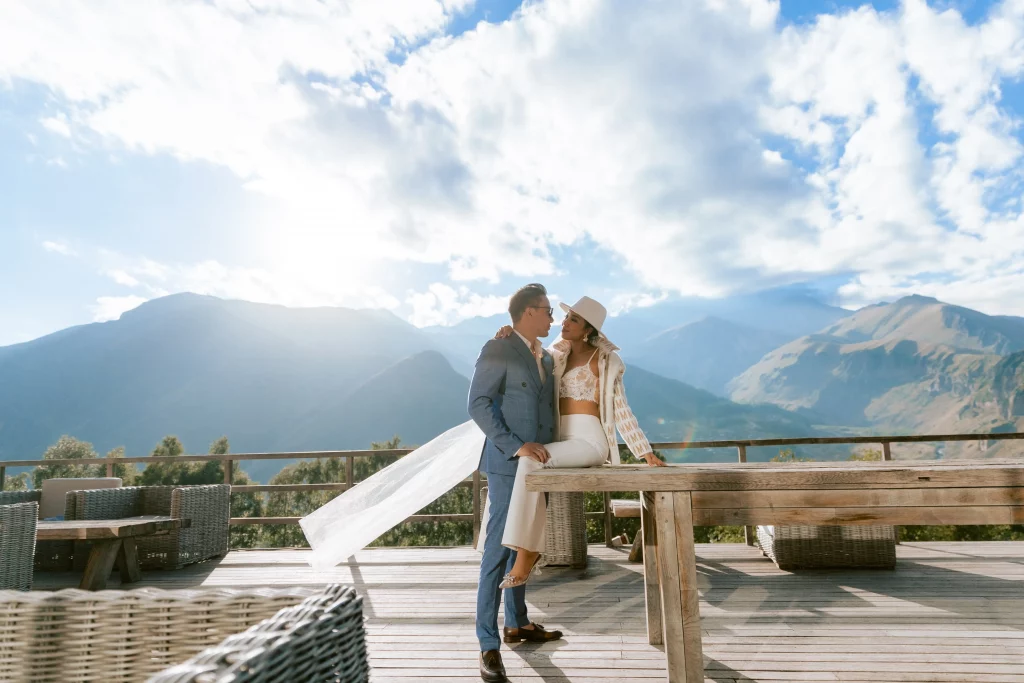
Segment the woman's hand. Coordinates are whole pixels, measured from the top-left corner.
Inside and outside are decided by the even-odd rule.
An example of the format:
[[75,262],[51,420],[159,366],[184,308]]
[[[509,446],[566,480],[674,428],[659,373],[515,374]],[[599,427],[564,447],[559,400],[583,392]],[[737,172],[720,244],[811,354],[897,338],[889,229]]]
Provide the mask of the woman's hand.
[[505,325],[500,328],[495,335],[495,339],[503,339],[509,337],[513,332],[513,327],[509,325]]
[[658,467],[665,467],[666,463],[658,457],[652,452],[641,457],[649,466]]

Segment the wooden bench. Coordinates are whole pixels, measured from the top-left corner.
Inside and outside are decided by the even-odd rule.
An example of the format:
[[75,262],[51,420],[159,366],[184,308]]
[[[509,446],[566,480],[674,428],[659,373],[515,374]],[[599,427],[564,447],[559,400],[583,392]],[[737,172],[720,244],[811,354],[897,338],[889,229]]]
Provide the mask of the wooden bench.
[[623,465],[584,469],[544,469],[527,475],[527,489],[535,491],[643,491],[642,520],[646,609],[649,642],[665,645],[669,683],[703,683],[704,675],[693,526],[783,524],[840,525],[863,524],[930,525],[1024,524],[1024,461],[994,460],[988,461],[822,462],[675,465],[663,468]]

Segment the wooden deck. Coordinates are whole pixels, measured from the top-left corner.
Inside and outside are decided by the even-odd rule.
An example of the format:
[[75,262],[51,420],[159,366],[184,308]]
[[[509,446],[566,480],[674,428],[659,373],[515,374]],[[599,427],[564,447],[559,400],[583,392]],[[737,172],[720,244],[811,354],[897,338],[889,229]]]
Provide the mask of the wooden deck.
[[[697,545],[706,682],[763,681],[944,681],[1024,683],[1024,543],[912,543],[899,546],[897,570],[781,572],[756,549],[734,544]],[[478,554],[464,548],[371,549],[329,572],[316,572],[305,564],[303,550],[235,551],[220,561],[167,572],[145,572],[139,585],[166,588],[224,585],[312,585],[333,582],[353,583],[364,597],[374,681],[478,681],[473,621]],[[646,642],[641,566],[626,562],[626,550],[592,546],[587,570],[546,569],[532,581],[527,594],[533,619],[566,632],[564,641],[540,646],[524,644],[503,651],[511,681],[590,682],[665,680],[664,652]],[[77,586],[75,574],[36,574],[36,590]]]

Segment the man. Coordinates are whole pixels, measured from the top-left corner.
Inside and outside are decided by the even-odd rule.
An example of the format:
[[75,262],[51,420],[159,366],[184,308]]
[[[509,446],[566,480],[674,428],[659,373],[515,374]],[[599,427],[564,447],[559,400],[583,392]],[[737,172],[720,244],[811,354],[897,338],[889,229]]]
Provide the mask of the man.
[[[477,361],[468,399],[469,414],[486,436],[479,469],[487,475],[489,516],[486,523],[477,599],[476,632],[481,645],[480,671],[483,681],[498,683],[506,681],[497,629],[497,615],[502,577],[514,566],[516,553],[501,544],[519,457],[529,457],[543,464],[549,457],[542,444],[552,442],[555,436],[553,363],[550,354],[543,349],[539,339],[548,335],[553,321],[552,310],[545,288],[537,283],[520,288],[510,299],[509,310],[515,333],[504,339],[492,339],[485,344]],[[524,585],[505,590],[505,620],[503,632],[505,642],[541,642],[561,638],[561,631],[548,631],[528,619]]]

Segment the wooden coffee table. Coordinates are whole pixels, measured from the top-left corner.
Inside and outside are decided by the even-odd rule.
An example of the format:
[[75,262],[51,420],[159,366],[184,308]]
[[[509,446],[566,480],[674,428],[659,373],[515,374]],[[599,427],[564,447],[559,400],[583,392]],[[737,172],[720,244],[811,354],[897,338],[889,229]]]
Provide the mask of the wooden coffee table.
[[176,529],[191,527],[191,520],[160,516],[139,516],[119,519],[106,520],[38,521],[36,541],[51,541],[68,540],[93,542],[85,571],[78,588],[92,591],[105,589],[107,580],[116,562],[123,583],[137,582],[141,577],[135,539],[141,536],[165,534]]

